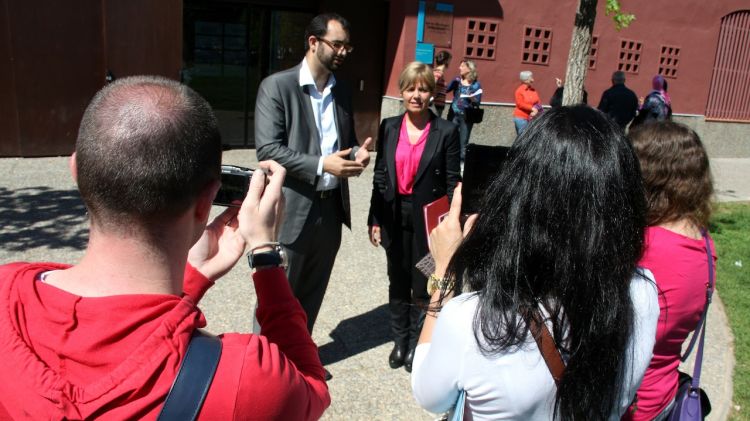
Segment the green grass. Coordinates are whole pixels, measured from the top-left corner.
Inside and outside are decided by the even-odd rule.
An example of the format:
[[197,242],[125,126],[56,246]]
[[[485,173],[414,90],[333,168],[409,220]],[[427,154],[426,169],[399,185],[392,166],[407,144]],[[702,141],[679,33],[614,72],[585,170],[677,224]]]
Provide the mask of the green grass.
[[710,230],[715,243],[718,256],[717,279],[717,287],[727,312],[735,342],[735,356],[736,362],[733,381],[734,385],[733,400],[735,407],[740,407],[739,411],[733,409],[730,420],[750,420],[750,203],[723,203],[718,206],[712,219]]

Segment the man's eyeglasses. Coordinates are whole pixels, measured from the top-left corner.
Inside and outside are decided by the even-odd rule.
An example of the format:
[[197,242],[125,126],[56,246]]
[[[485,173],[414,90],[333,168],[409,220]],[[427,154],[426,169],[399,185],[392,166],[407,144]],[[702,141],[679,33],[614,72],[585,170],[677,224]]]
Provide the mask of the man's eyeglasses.
[[326,44],[336,52],[339,53],[342,51],[347,51],[345,52],[350,53],[353,51],[354,47],[350,44],[339,41],[330,41],[320,37],[316,37],[317,40],[322,42]]

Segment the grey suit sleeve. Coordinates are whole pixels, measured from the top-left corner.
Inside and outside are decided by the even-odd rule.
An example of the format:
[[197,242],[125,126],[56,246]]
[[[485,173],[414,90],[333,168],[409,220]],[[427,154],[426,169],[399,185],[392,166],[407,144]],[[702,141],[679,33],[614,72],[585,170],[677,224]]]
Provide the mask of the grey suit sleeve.
[[274,160],[283,166],[287,171],[287,175],[301,180],[310,184],[315,184],[317,179],[317,168],[320,156],[305,153],[291,148],[289,144],[289,136],[286,119],[287,114],[282,93],[279,87],[279,82],[273,78],[267,78],[260,85],[256,101],[255,116],[255,141],[258,160]]

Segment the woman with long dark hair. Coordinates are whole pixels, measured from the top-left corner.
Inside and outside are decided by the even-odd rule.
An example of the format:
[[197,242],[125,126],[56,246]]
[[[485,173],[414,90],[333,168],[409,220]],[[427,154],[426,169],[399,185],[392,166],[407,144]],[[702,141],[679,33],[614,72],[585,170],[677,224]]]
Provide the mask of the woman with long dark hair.
[[[491,182],[476,219],[469,219],[466,237],[460,242],[460,188],[456,192],[450,214],[431,235],[431,249],[436,260],[435,291],[415,355],[412,379],[413,394],[422,407],[434,412],[446,411],[453,405],[461,390],[465,391],[466,409],[474,419],[565,420],[618,419],[630,404],[651,357],[658,314],[657,292],[650,273],[636,268],[642,251],[645,222],[645,201],[638,163],[631,146],[619,129],[601,113],[585,106],[555,108],[536,118],[516,140],[500,173]],[[543,336],[529,333],[533,325],[550,331],[554,353],[560,355],[565,367],[557,385],[535,339]]]
[[452,197],[453,191],[459,180],[459,137],[456,125],[438,117],[429,110],[428,105],[435,88],[433,73],[429,66],[419,62],[411,62],[400,74],[399,85],[406,112],[402,115],[384,119],[380,126],[371,200],[368,220],[370,241],[375,246],[383,245],[386,252],[389,282],[389,306],[394,346],[389,358],[389,366],[394,369],[404,366],[407,371],[411,371],[413,354],[421,328],[421,322],[429,297],[427,293],[427,277],[415,268],[415,264],[429,252],[422,207],[446,195]]
[[698,135],[690,128],[674,122],[657,122],[634,129],[629,135],[641,165],[648,206],[645,252],[640,264],[653,272],[659,291],[660,315],[652,360],[637,394],[637,401],[628,412],[626,419],[639,420],[660,420],[668,417],[677,390],[679,377],[678,368],[683,344],[690,333],[696,328],[706,304],[706,292],[708,280],[708,262],[704,234],[711,241],[707,231],[713,193],[713,186],[708,156]]

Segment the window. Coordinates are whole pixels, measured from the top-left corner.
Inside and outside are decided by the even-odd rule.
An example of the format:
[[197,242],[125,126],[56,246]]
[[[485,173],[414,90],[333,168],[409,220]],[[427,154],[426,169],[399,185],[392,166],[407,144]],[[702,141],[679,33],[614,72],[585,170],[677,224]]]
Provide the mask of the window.
[[467,19],[466,30],[466,44],[465,57],[474,59],[495,60],[496,47],[497,43],[499,22],[497,20],[479,19],[471,19]]
[[663,45],[661,47],[658,74],[668,78],[677,78],[677,69],[679,61],[680,47]]
[[551,29],[545,28],[525,26],[523,36],[523,48],[522,63],[545,65],[549,65],[549,57],[551,48],[552,34]]
[[599,45],[598,46],[599,39],[599,35],[592,35],[592,41],[589,53],[589,57],[588,62],[589,69],[595,69],[596,67],[597,56]]
[[620,50],[618,64],[618,70],[629,73],[637,74],[639,72],[640,60],[642,49],[642,43],[638,41],[624,39],[620,39]]
[[718,45],[713,70],[706,113],[706,119],[729,121],[750,122],[750,101],[746,101],[750,96],[750,61],[746,60],[747,54],[738,54],[738,52],[747,51],[748,34],[750,34],[750,11],[745,10],[730,14],[722,18]]

